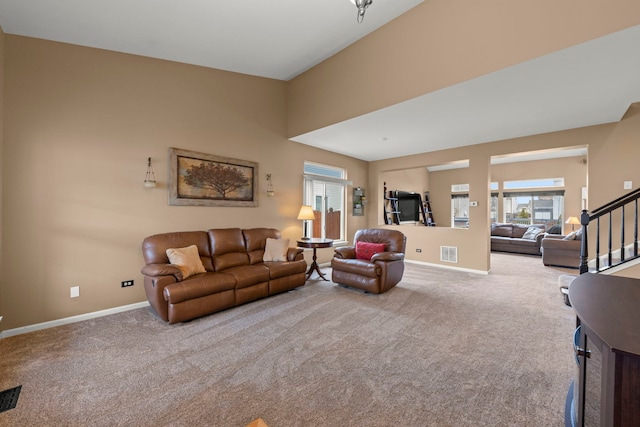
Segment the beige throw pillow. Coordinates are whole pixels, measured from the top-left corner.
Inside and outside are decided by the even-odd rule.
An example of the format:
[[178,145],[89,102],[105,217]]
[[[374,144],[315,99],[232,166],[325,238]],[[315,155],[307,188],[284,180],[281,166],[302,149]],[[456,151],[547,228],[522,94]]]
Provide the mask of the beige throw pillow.
[[195,274],[207,272],[206,271],[199,256],[197,245],[192,245],[184,248],[170,248],[166,250],[166,253],[170,263],[177,266],[183,273],[183,279]]
[[263,261],[286,261],[287,253],[289,245],[289,239],[277,239],[267,238],[264,252]]

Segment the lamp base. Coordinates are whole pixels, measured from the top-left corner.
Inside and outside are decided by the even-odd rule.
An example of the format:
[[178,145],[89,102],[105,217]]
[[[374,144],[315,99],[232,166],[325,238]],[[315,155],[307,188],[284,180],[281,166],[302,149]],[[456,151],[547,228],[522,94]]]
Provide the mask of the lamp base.
[[307,240],[311,240],[311,238],[307,237],[303,237],[300,239],[306,241]]

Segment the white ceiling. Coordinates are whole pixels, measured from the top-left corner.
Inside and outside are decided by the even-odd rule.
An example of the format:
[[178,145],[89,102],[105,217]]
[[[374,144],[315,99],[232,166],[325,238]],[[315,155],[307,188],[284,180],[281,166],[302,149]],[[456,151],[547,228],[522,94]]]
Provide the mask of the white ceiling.
[[169,60],[282,80],[288,80],[320,62],[425,0],[377,0],[367,10],[362,24],[357,23],[357,7],[348,0],[45,0],[0,0],[0,24],[6,33],[50,40]]
[[[283,80],[292,78],[417,5],[425,0],[376,0],[366,13],[363,25],[356,23],[356,7],[348,0],[108,0],[0,0],[0,24],[6,33],[39,38],[158,58]],[[618,121],[632,102],[640,101],[640,25],[626,30],[431,93],[378,111],[293,138],[299,142],[369,161],[610,122]]]
[[365,115],[293,138],[295,141],[370,161],[439,150],[618,121],[624,114],[631,103],[640,101],[640,25],[613,34],[541,57]]

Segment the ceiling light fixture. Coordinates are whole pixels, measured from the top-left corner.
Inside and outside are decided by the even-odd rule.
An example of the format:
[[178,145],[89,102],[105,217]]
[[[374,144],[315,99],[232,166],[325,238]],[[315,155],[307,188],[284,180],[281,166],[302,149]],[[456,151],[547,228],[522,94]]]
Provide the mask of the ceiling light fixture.
[[372,5],[372,0],[350,0],[358,9],[357,17],[357,21],[358,23],[362,23],[363,21],[365,12],[368,6]]

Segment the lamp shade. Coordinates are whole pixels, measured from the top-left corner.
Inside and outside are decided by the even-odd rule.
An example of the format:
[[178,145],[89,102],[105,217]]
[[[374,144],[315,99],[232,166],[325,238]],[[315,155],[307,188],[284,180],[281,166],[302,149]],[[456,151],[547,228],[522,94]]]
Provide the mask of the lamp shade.
[[307,205],[303,205],[300,210],[297,219],[300,220],[314,220],[315,218],[314,212],[312,207]]
[[565,222],[566,224],[577,225],[581,224],[579,219],[576,217],[570,216]]

